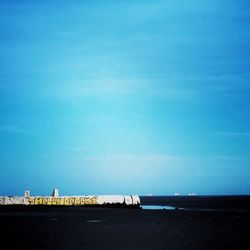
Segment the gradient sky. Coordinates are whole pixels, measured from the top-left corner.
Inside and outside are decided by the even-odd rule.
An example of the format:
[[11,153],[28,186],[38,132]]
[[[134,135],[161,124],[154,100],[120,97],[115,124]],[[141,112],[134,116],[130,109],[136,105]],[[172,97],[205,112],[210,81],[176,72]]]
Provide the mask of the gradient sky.
[[30,189],[32,194],[48,195],[54,187],[58,187],[61,194],[162,194],[171,195],[177,192],[184,194],[195,192],[199,194],[250,194],[250,5],[249,0],[191,0],[117,1],[113,0],[69,1],[0,1],[0,195],[23,194],[24,189]]

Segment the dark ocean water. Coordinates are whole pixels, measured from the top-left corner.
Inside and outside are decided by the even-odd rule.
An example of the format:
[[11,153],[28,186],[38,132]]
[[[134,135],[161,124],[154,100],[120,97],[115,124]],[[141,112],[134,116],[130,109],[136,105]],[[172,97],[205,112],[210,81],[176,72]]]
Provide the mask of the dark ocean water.
[[240,210],[250,210],[250,195],[233,195],[221,196],[223,195],[215,196],[209,196],[140,196],[141,204],[142,208],[163,208],[168,209],[173,208],[196,209],[217,209]]

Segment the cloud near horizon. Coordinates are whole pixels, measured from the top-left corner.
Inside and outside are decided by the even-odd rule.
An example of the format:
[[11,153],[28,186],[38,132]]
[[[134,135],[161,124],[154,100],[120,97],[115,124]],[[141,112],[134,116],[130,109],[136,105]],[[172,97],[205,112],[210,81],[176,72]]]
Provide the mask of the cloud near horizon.
[[35,135],[35,132],[27,129],[22,128],[22,127],[10,125],[0,125],[0,133],[4,133],[17,134]]

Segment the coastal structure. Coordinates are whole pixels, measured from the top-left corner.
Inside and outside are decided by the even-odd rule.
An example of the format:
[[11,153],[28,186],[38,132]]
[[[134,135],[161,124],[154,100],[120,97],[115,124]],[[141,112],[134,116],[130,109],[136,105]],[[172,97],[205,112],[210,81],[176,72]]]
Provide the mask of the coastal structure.
[[58,206],[115,206],[136,207],[140,207],[140,199],[138,195],[92,195],[70,196],[59,196],[59,192],[58,189],[54,189],[51,196],[31,196],[29,190],[25,190],[24,196],[0,196],[0,205],[29,205],[33,206],[37,205]]

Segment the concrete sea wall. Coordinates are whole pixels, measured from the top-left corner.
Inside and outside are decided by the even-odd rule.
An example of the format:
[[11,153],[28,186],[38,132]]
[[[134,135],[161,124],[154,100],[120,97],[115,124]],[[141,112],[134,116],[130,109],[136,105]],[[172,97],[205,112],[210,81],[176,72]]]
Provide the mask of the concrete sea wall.
[[140,200],[139,196],[135,195],[98,195],[94,196],[90,196],[0,196],[0,205],[43,205],[66,206],[107,206],[111,205],[132,206],[140,206]]

